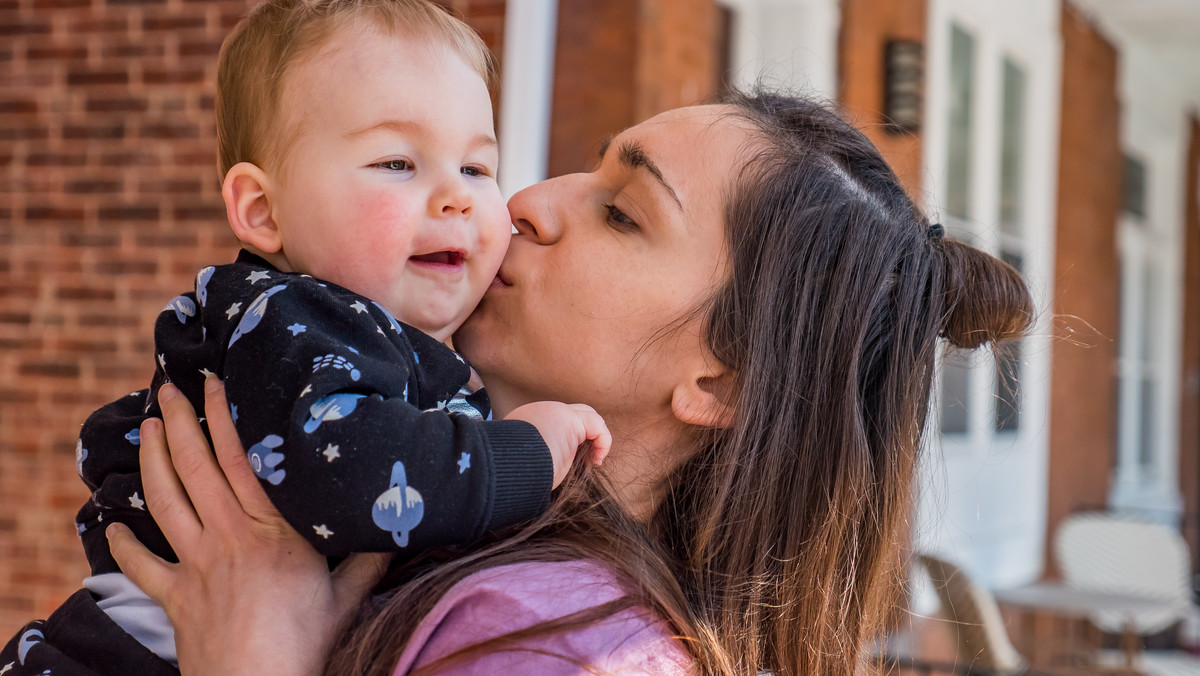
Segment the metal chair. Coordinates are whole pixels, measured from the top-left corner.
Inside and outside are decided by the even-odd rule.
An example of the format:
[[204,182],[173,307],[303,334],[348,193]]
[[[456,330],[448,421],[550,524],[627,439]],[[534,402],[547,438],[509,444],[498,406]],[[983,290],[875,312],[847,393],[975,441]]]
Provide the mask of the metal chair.
[[[1186,541],[1177,531],[1163,525],[1102,512],[1081,512],[1066,519],[1059,527],[1054,539],[1054,555],[1066,585],[1084,590],[1136,596],[1169,602],[1169,609],[1139,613],[1134,615],[1097,611],[1088,619],[1106,633],[1145,636],[1169,629],[1193,612],[1190,558]],[[1135,666],[1141,672],[1154,675],[1200,674],[1200,659],[1179,651],[1145,651],[1136,656]],[[1122,657],[1117,651],[1100,651],[1098,664],[1118,664]]]
[[998,607],[991,591],[977,584],[955,565],[933,556],[919,555],[920,559],[937,593],[946,619],[953,620],[957,644],[957,661],[966,664],[972,673],[987,673],[1005,676],[1026,673],[1029,664],[1011,643]]

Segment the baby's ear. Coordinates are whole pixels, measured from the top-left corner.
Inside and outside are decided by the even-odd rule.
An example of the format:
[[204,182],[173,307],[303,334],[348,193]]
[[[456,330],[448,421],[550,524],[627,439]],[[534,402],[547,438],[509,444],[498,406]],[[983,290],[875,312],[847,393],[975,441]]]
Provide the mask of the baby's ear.
[[282,249],[282,233],[272,214],[270,190],[273,184],[271,180],[262,169],[252,163],[242,162],[233,166],[227,173],[222,185],[222,194],[226,207],[228,220],[235,235],[241,242],[264,254],[276,254]]
[[706,364],[675,387],[672,393],[671,405],[674,416],[683,423],[700,427],[727,428],[732,427],[735,413],[735,376],[734,372],[721,366]]

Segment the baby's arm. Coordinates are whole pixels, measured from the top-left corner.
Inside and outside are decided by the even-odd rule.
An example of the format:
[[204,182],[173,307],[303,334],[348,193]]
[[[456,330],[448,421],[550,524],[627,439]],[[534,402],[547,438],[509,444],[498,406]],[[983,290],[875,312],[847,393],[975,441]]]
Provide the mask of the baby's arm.
[[552,457],[534,427],[522,421],[482,421],[447,413],[448,394],[435,392],[433,385],[461,376],[455,387],[466,381],[467,366],[429,337],[394,322],[373,304],[308,280],[290,279],[285,290],[274,292],[258,310],[261,316],[254,330],[241,333],[228,349],[222,374],[248,456],[267,493],[282,515],[323,554],[336,556],[358,551],[418,550],[438,545],[470,542],[485,532],[537,516],[548,503],[553,473]]
[[504,418],[508,420],[523,420],[535,426],[549,449],[553,459],[554,469],[553,487],[557,487],[566,476],[575,458],[577,450],[586,442],[591,441],[591,456],[588,460],[597,465],[601,464],[611,448],[612,437],[602,417],[590,406],[583,404],[565,404],[560,402],[542,401],[519,406]]

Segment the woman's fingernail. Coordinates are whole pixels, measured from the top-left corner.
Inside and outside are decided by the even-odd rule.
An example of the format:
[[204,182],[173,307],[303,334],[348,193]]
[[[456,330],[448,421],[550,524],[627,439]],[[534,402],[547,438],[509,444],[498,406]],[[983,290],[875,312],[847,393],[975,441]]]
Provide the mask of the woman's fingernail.
[[111,523],[106,527],[104,532],[107,540],[111,541],[115,537],[126,527],[122,524],[118,523]]
[[164,383],[160,388],[158,396],[160,402],[165,402],[179,396],[179,391],[172,383]]
[[215,393],[220,389],[221,383],[220,379],[214,374],[206,375],[204,387],[206,393]]

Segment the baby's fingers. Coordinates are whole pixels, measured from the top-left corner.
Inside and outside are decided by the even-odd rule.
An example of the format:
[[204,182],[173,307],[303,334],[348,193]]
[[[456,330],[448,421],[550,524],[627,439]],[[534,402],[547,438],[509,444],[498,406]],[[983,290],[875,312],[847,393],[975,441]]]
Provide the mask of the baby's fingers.
[[172,565],[149,551],[123,523],[112,523],[105,530],[111,553],[123,573],[160,606],[166,607],[166,595],[174,584]]
[[591,442],[592,447],[591,462],[597,466],[601,465],[611,449],[612,437],[603,418],[590,406],[583,404],[571,404],[572,408],[584,426],[585,438]]

